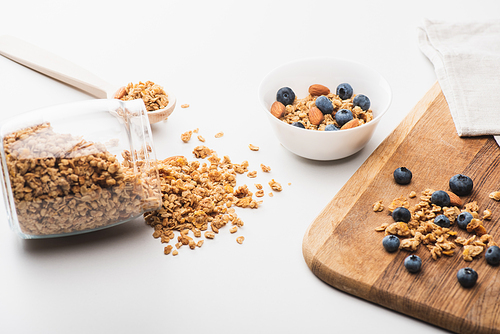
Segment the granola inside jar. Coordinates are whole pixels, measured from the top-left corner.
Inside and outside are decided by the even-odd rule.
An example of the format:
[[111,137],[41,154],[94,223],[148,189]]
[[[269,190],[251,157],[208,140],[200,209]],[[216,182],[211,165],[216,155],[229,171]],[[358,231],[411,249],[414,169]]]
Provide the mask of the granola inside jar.
[[11,228],[23,238],[42,238],[76,234],[110,227],[141,216],[144,212],[157,209],[161,204],[161,195],[154,151],[146,111],[142,102],[125,102],[114,100],[94,100],[53,107],[26,113],[3,124],[1,128],[2,150],[2,185]]

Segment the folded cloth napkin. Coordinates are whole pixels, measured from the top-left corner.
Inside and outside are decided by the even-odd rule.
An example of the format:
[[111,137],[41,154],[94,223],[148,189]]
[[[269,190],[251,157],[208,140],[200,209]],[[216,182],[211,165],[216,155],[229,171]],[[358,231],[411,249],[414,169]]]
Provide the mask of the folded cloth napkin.
[[420,48],[433,64],[436,72],[437,78],[447,102],[459,136],[500,135],[500,20],[494,20],[478,22],[463,22],[459,23],[425,20],[422,26],[418,28],[418,39]]

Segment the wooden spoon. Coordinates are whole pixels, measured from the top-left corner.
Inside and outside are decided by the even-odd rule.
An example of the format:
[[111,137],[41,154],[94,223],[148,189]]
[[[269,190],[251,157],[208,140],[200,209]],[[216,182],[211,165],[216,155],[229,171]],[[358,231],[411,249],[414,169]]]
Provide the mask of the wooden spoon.
[[[29,68],[55,79],[79,89],[95,97],[102,99],[112,99],[117,97],[124,88],[124,86],[117,88],[103,80],[87,70],[65,59],[36,46],[12,36],[4,35],[0,37],[0,55],[1,55]],[[166,92],[169,102],[166,108],[147,113],[150,123],[156,123],[166,119],[174,110],[176,102],[176,98],[173,94]]]

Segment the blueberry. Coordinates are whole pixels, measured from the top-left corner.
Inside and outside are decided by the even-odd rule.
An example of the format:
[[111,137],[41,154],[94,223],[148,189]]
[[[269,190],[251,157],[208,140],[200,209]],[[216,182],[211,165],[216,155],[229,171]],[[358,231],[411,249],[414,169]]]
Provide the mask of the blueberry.
[[358,94],[360,95],[356,95],[353,100],[353,107],[359,106],[361,109],[366,111],[367,110],[370,108],[370,99],[366,96],[362,94]]
[[403,185],[408,184],[411,182],[412,176],[412,172],[408,169],[405,167],[399,167],[394,171],[393,175],[396,182],[397,183]]
[[403,222],[407,223],[409,222],[411,218],[411,214],[409,210],[407,208],[401,207],[397,207],[399,208],[394,209],[392,213],[392,217],[395,222]]
[[293,125],[291,126],[294,126],[300,128],[305,129],[305,127],[303,123],[299,122],[295,122],[291,124]]
[[498,246],[494,245],[489,247],[488,248],[485,254],[485,258],[488,264],[493,265],[495,266],[500,264],[500,249]]
[[284,87],[279,89],[276,96],[276,100],[280,102],[284,105],[286,106],[292,104],[294,104],[293,103],[295,99],[295,94],[291,88],[287,87]]
[[471,178],[467,176],[461,174],[457,174],[450,178],[449,182],[449,186],[453,193],[454,193],[459,196],[462,196],[470,194],[473,188],[473,182]]
[[326,124],[324,131],[337,131],[340,129],[338,128],[333,124],[328,124],[327,126]]
[[422,261],[420,257],[416,255],[411,255],[407,257],[406,257],[404,261],[404,265],[407,270],[412,273],[416,273],[417,272],[421,269]]
[[468,288],[474,286],[478,278],[478,274],[477,273],[474,269],[467,267],[465,268],[461,268],[457,273],[457,278],[459,282],[463,287]]
[[473,217],[472,214],[466,211],[464,211],[457,216],[457,224],[461,229],[466,230],[467,228],[467,226],[471,221]]
[[315,100],[315,104],[318,109],[324,114],[331,114],[333,111],[333,105],[330,99],[328,99],[325,95],[319,97]]
[[382,243],[386,251],[390,252],[394,252],[399,249],[400,242],[399,238],[395,235],[388,235],[384,237]]
[[350,99],[353,93],[353,90],[350,84],[346,83],[342,83],[337,87],[336,91],[336,95],[337,95],[343,100]]
[[442,214],[439,215],[434,218],[434,224],[435,224],[443,228],[449,228],[451,225],[449,218]]
[[446,207],[450,205],[450,198],[448,194],[444,191],[443,190],[439,190],[434,192],[433,193],[431,196],[431,203],[437,206],[444,207]]
[[342,127],[345,124],[353,119],[353,115],[351,111],[347,109],[340,109],[335,115],[335,119],[338,124]]

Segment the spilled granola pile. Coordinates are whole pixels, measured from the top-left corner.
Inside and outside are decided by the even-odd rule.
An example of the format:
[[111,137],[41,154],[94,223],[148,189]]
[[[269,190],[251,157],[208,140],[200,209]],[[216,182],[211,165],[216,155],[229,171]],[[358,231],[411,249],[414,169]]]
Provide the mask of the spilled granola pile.
[[[386,207],[390,213],[398,207],[405,207],[411,212],[411,219],[408,223],[400,222],[384,223],[374,229],[379,232],[385,232],[385,235],[396,235],[401,238],[400,249],[413,252],[422,246],[429,250],[432,258],[436,260],[443,256],[453,256],[461,247],[463,260],[470,262],[481,254],[489,247],[497,244],[484,226],[484,220],[491,220],[491,211],[485,210],[480,214],[480,209],[476,201],[463,205],[459,199],[447,207],[442,207],[432,204],[430,199],[434,190],[428,189],[421,192],[420,201],[411,207],[407,198],[403,196],[396,198]],[[466,238],[457,236],[457,232],[452,229],[458,215],[465,211],[471,213],[473,218],[467,226],[467,231],[471,235]],[[451,222],[451,228],[444,228],[434,224],[434,218],[443,213]],[[371,206],[374,212],[383,212],[385,208],[382,201],[378,201]],[[408,197],[413,199],[417,196],[415,192],[411,192]],[[490,198],[495,199],[493,192]],[[500,192],[498,197],[500,201]]]
[[[225,225],[230,225],[230,233],[235,234],[244,224],[237,214],[234,207],[257,209],[262,202],[253,198],[253,193],[246,185],[236,186],[236,175],[248,173],[249,162],[245,161],[240,164],[233,163],[227,155],[220,159],[216,152],[205,146],[201,145],[194,148],[193,155],[198,159],[206,159],[206,162],[197,161],[189,161],[183,156],[176,156],[158,162],[158,168],[160,176],[163,204],[161,209],[144,214],[145,222],[154,229],[153,237],[160,239],[162,243],[167,244],[164,249],[165,254],[178,255],[178,249],[183,246],[188,246],[191,250],[201,247],[206,239],[213,239]],[[283,187],[277,182],[273,180],[268,184],[273,191],[281,191]],[[181,138],[184,142],[188,142],[193,132],[197,133],[198,129],[182,134]],[[256,197],[263,197],[262,185],[256,184],[257,192]],[[245,237],[239,236],[235,239],[239,244],[243,243]],[[269,172],[270,168],[263,165],[263,170]],[[173,247],[169,242],[176,242]]]

